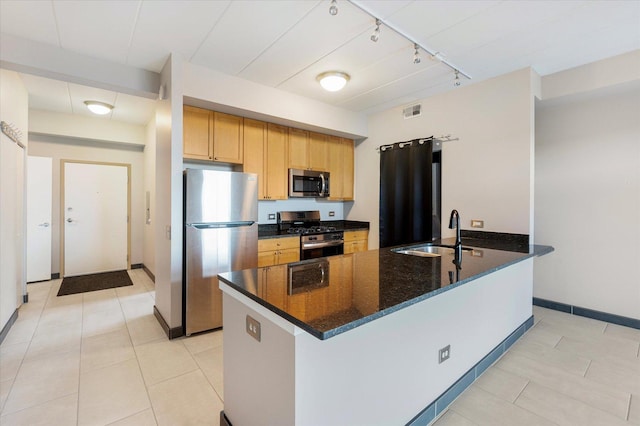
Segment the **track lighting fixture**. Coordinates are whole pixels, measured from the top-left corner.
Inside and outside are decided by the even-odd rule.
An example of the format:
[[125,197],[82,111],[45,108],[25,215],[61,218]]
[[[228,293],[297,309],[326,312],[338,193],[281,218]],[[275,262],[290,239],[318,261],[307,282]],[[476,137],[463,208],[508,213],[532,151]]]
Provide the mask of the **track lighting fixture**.
[[414,48],[413,63],[415,64],[419,64],[421,61],[419,54],[419,48],[417,43],[414,43]]
[[381,21],[378,19],[376,19],[376,27],[373,33],[370,38],[372,42],[377,42],[379,38],[380,33],[380,29]]
[[461,82],[459,78],[459,72],[456,68],[454,71],[455,75],[454,84],[455,87],[457,87],[461,85]]
[[439,52],[434,52],[430,57],[430,59],[441,62],[444,61],[444,56]]
[[[349,0],[349,2],[354,6],[372,18],[374,18],[376,22],[376,28],[370,38],[373,42],[378,41],[380,28],[383,25],[390,30],[400,36],[414,45],[414,51],[413,60],[414,64],[419,64],[421,61],[419,49],[423,50],[428,55],[430,59],[438,61],[456,73],[456,86],[460,85],[460,81],[459,74],[470,80],[472,77],[448,61],[442,53],[435,51],[435,52],[425,46],[420,44],[405,32],[388,21],[376,17],[372,10],[358,1]],[[335,0],[332,0],[332,7],[335,2]]]
[[331,3],[331,5],[329,9],[329,13],[333,16],[337,15],[338,13],[337,1],[336,0],[332,0]]

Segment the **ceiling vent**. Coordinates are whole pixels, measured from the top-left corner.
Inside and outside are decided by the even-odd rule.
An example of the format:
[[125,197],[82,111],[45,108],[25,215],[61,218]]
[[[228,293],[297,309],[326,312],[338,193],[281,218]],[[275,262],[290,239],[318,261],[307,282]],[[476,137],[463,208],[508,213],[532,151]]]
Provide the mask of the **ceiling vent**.
[[417,104],[403,109],[403,115],[405,119],[416,117],[421,115],[421,104]]

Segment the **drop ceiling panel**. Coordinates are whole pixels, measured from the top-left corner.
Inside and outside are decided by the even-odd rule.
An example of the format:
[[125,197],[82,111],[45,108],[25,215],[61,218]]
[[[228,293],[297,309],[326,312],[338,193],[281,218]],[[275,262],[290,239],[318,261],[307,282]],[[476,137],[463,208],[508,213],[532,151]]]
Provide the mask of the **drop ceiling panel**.
[[115,1],[93,0],[95,1],[54,1],[55,14],[57,18],[61,47],[89,56],[105,59],[120,63],[126,63],[128,48],[137,16],[140,1],[113,0]]
[[[367,70],[381,68],[390,61],[400,60],[411,62],[412,49],[406,40],[388,29],[382,29],[378,42],[373,43],[370,39],[374,26],[369,29],[293,77],[280,85],[281,89],[297,93],[323,101],[332,103],[350,98],[360,91],[367,90],[379,84],[367,74]],[[344,71],[351,76],[351,80],[343,90],[331,93],[323,90],[315,78],[320,74],[332,70]]]
[[115,107],[112,113],[112,120],[127,122],[134,124],[145,125],[155,116],[156,101],[154,100],[118,93],[115,103]]
[[[388,18],[389,22],[401,28],[409,35],[420,41],[425,41],[430,37],[435,35],[469,19],[501,3],[497,1],[417,1],[412,3],[409,7],[399,10]],[[434,46],[437,52],[437,46]],[[375,7],[375,1],[373,7]]]
[[282,36],[317,5],[318,1],[296,1],[292,0],[271,2],[239,1],[233,1],[225,14],[217,23],[191,61],[196,64],[215,69],[235,76]]
[[498,39],[520,33],[525,29],[529,29],[553,19],[559,15],[567,13],[581,4],[577,2],[547,2],[544,7],[540,7],[540,3],[535,1],[512,1],[503,2],[476,15],[435,35],[428,38],[427,44],[432,46],[450,56],[477,48]]
[[328,11],[328,2],[322,2],[302,19],[250,65],[239,74],[240,77],[275,87],[335,50],[370,27],[372,19],[354,6],[345,2],[340,2],[340,10],[337,16],[330,15]]
[[180,54],[186,61],[191,58],[229,5],[229,1],[156,1],[142,3],[139,15],[132,39],[131,47],[128,54],[128,63],[134,66],[158,72],[162,69],[171,51]]
[[374,88],[344,102],[340,102],[340,106],[356,111],[368,108],[400,98],[407,97],[415,99],[420,99],[414,96],[416,92],[427,89],[432,86],[439,84],[448,80],[453,88],[453,74],[446,67],[440,66],[432,66],[421,71]]
[[366,1],[359,0],[351,1],[351,2],[362,7],[363,9],[368,11],[377,17],[384,20],[388,18],[392,15],[412,4],[416,2],[412,0],[364,0]]
[[62,81],[54,80],[26,74],[22,74],[21,76],[29,95],[29,108],[40,110],[46,110],[63,113],[72,113],[70,96],[67,83]]
[[39,0],[31,1],[12,1],[2,0],[0,3],[0,28],[2,32],[44,43],[50,44],[58,46],[58,36],[53,12],[52,3]]

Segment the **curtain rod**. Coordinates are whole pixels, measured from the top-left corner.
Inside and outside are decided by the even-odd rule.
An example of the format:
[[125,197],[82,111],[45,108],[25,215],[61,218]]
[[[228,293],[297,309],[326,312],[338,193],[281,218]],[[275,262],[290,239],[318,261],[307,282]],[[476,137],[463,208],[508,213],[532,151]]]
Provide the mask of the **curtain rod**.
[[384,151],[388,149],[393,149],[397,143],[399,148],[403,148],[406,146],[410,146],[416,141],[421,145],[428,141],[441,142],[456,141],[460,138],[452,138],[450,134],[448,134],[437,137],[430,136],[432,137],[415,139],[410,141],[398,142],[391,144],[386,145],[382,145],[376,148],[376,151],[379,152]]

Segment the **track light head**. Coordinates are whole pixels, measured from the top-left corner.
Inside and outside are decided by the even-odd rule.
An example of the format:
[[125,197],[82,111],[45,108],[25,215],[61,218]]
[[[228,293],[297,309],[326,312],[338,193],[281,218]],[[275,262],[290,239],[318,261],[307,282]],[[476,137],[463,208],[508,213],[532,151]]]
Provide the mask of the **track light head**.
[[337,1],[336,0],[332,0],[331,3],[331,5],[329,9],[329,13],[333,16],[337,15],[338,13]]
[[418,43],[414,44],[414,50],[413,63],[415,64],[419,64],[421,61],[421,59],[419,55],[419,48],[417,44]]
[[457,87],[461,85],[461,82],[459,76],[459,72],[456,68],[454,71],[455,75],[454,84],[455,87]]
[[380,33],[380,29],[381,21],[378,19],[376,19],[376,27],[373,33],[370,38],[372,42],[377,42],[379,38]]

